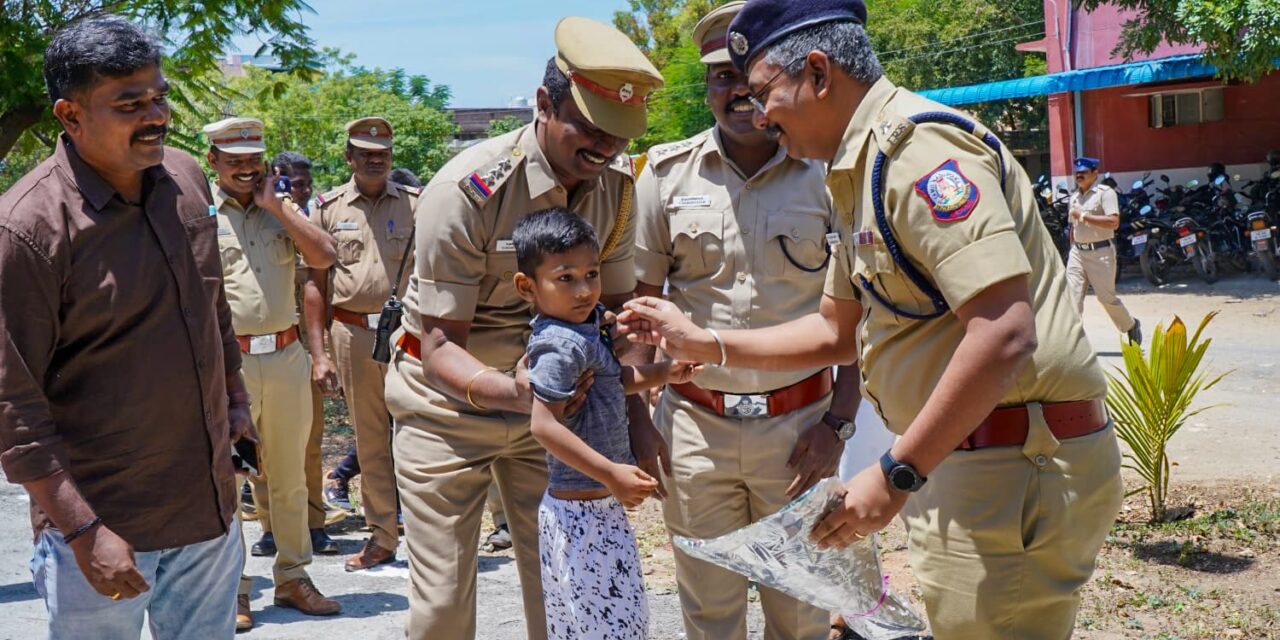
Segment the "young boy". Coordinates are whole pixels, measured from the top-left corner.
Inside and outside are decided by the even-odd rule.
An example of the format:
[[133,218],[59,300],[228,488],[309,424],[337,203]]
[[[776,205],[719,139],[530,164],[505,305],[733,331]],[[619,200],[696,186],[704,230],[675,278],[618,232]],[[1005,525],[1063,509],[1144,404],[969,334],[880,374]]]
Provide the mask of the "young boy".
[[[561,640],[641,640],[647,637],[648,612],[635,537],[623,509],[637,506],[657,488],[657,481],[636,466],[629,442],[625,394],[669,383],[689,381],[700,369],[691,363],[664,362],[635,367],[620,365],[613,352],[611,341],[600,323],[605,310],[598,302],[601,294],[599,248],[593,228],[579,216],[555,207],[532,214],[520,221],[513,233],[519,271],[514,283],[519,296],[535,305],[533,332],[527,347],[529,381],[535,395],[531,427],[533,435],[548,450],[549,484],[539,511],[541,569],[549,637]],[[590,369],[595,375],[581,409],[566,417],[565,402],[574,396],[579,378]]]

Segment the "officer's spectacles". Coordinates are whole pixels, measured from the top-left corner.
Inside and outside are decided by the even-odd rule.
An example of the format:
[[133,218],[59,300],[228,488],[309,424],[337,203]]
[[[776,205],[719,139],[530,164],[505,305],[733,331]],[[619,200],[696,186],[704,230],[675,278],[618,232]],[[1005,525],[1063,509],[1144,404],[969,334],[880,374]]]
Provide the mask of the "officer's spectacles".
[[798,57],[786,64],[782,65],[781,69],[759,90],[750,94],[747,98],[754,108],[762,114],[765,113],[764,101],[767,100],[768,92],[773,84],[786,73],[791,67],[807,58],[807,53],[806,55]]

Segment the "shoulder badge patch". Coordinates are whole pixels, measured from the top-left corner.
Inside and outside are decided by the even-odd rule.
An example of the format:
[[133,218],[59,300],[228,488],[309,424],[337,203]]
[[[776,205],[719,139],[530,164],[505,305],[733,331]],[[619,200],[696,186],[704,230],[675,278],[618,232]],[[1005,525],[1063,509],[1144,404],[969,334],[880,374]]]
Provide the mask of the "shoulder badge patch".
[[472,202],[478,207],[482,207],[485,203],[501,185],[504,180],[509,176],[514,165],[512,157],[503,157],[493,162],[481,171],[474,172],[459,181],[459,186]]
[[340,193],[340,189],[335,189],[323,194],[315,196],[315,200],[318,206],[323,206],[334,200]]
[[979,202],[980,194],[976,185],[962,174],[955,159],[951,158],[915,182],[915,189],[930,205],[934,218],[942,222],[954,222],[966,219]]

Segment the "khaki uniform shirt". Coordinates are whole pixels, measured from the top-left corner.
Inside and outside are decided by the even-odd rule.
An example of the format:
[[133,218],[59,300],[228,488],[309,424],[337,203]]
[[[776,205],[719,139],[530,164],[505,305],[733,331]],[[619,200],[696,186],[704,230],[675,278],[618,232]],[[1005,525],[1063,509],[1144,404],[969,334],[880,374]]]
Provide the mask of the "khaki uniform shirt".
[[[333,306],[365,315],[379,312],[389,297],[408,244],[412,239],[414,224],[414,210],[421,190],[389,181],[382,195],[374,199],[361,195],[353,180],[317,198],[317,207],[312,220],[336,240],[338,256],[330,277]],[[408,276],[407,271],[396,294],[399,298],[404,293]],[[405,270],[413,267],[411,254]]]
[[283,226],[273,215],[251,203],[247,210],[214,183],[214,205],[217,210],[218,242],[222,260],[224,284],[237,336],[267,335],[284,331],[298,322],[295,294],[295,273],[297,253],[294,243]]
[[[1077,189],[1072,192],[1069,203],[1069,210],[1078,209],[1089,215],[1109,215],[1116,216],[1120,215],[1117,195],[1114,189],[1104,184],[1099,180],[1089,189],[1083,192]],[[1071,222],[1074,242],[1083,243],[1091,243],[1114,238],[1115,230],[1092,225],[1082,221],[1077,222],[1069,218]]]
[[[636,262],[639,281],[658,286],[670,282],[668,296],[700,326],[728,329],[751,329],[779,324],[817,311],[823,291],[822,277],[827,253],[826,234],[832,227],[832,211],[821,164],[790,159],[783,148],[755,175],[748,178],[726,157],[717,127],[684,141],[656,147],[648,153],[649,161],[637,184],[637,235]],[[731,393],[754,393],[785,387],[813,374],[817,370],[771,371],[725,367],[707,369],[698,377],[698,386]]]
[[581,185],[571,194],[559,184],[536,140],[534,123],[468,148],[444,166],[425,188],[418,206],[418,218],[425,222],[416,229],[415,249],[416,263],[405,297],[404,330],[421,339],[419,315],[471,322],[467,350],[484,364],[509,372],[523,354],[530,330],[531,306],[516,295],[512,279],[518,267],[511,234],[517,222],[527,214],[549,207],[564,207],[584,217],[594,227],[603,247],[624,210],[626,219],[619,241],[600,268],[603,295],[632,293],[636,282],[634,259],[635,221],[630,211],[634,197],[630,158],[623,154],[597,179]]
[[[861,325],[861,365],[864,375],[864,394],[871,398],[892,432],[904,433],[931,394],[965,333],[954,312],[927,321],[902,317],[860,290],[860,276],[873,283],[877,292],[901,308],[920,314],[932,310],[929,301],[895,264],[877,228],[871,196],[871,168],[878,151],[888,154],[884,187],[886,217],[904,254],[940,291],[953,311],[993,284],[1026,274],[1039,343],[1031,361],[1020,371],[1000,406],[1104,398],[1106,382],[1067,290],[1062,263],[1040,218],[1028,179],[1019,164],[1004,152],[1005,177],[1002,191],[999,162],[994,152],[976,136],[948,124],[911,124],[905,118],[922,112],[953,111],[881,79],[869,90],[850,122],[827,177],[838,215],[844,217],[842,250],[828,271],[826,293],[836,298],[860,298],[865,311]],[[973,205],[967,216],[947,222],[940,219],[919,186],[951,160],[971,188],[966,205]]]

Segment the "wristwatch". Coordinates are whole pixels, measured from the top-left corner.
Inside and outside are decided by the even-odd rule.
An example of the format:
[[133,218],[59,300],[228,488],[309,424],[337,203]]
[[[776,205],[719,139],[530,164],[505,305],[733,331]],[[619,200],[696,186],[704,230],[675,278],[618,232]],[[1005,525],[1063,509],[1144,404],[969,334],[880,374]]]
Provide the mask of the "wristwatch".
[[900,491],[907,492],[916,492],[927,482],[927,478],[922,476],[911,464],[900,462],[893,458],[890,451],[886,451],[879,460],[881,468],[891,486]]
[[821,419],[823,423],[832,428],[839,440],[843,442],[848,440],[853,436],[856,431],[856,426],[853,421],[841,419],[833,415],[829,412],[825,412]]

